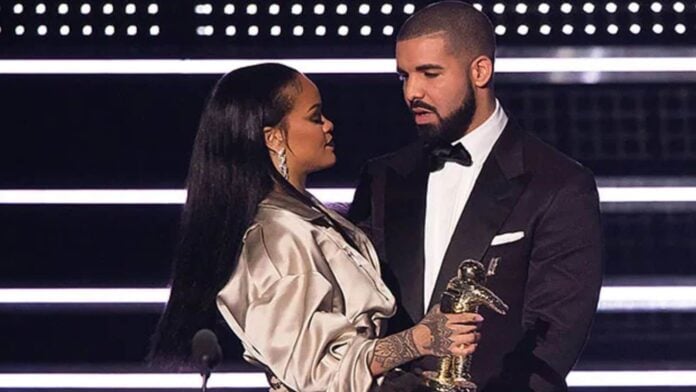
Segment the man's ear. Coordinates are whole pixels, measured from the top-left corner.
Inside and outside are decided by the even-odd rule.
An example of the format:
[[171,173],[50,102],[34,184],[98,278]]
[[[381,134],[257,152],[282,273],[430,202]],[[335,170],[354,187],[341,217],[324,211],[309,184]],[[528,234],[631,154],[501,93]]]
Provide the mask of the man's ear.
[[277,152],[284,146],[283,133],[278,127],[273,127],[267,126],[263,128],[265,143],[267,147],[275,152]]
[[493,72],[494,72],[493,65],[493,61],[487,56],[482,55],[477,57],[472,61],[471,66],[471,80],[474,86],[480,88],[484,88],[488,86],[492,80]]

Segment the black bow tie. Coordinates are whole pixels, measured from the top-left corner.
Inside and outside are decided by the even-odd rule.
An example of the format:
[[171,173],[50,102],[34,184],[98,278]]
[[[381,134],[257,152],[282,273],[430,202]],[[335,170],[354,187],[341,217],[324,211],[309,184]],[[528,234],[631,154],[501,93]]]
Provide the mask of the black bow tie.
[[446,162],[454,162],[466,166],[472,166],[472,159],[470,154],[462,144],[458,143],[453,146],[451,144],[444,142],[440,142],[435,144],[432,144],[427,147],[429,155],[429,167],[431,172],[437,171],[443,168]]

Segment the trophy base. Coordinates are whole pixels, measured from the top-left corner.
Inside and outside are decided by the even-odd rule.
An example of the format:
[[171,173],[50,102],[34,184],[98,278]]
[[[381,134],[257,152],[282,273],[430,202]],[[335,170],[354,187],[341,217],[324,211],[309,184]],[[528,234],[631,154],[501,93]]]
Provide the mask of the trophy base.
[[439,392],[477,392],[477,385],[469,380],[461,378],[455,379],[440,379],[437,372],[427,371],[422,373],[424,378],[423,383],[430,391]]

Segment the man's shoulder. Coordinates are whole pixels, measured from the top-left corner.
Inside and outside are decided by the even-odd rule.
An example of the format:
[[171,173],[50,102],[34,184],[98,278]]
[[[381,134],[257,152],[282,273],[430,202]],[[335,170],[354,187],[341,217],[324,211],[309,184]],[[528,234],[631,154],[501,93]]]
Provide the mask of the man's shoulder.
[[536,176],[549,176],[554,177],[558,180],[564,178],[589,177],[593,177],[592,171],[573,158],[531,133],[523,130],[523,138],[525,157],[525,164],[530,171]]

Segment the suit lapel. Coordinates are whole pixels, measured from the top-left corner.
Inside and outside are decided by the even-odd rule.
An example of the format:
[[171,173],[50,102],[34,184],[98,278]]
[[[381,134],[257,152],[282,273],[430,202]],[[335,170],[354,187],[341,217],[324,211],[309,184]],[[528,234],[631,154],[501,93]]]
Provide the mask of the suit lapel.
[[476,181],[471,194],[456,226],[443,260],[430,303],[429,308],[440,301],[439,295],[446,287],[448,281],[455,275],[460,262],[466,259],[475,259],[487,264],[487,260],[481,260],[490,245],[491,241],[507,218],[529,180],[524,174],[521,134],[510,118],[505,129],[489,155]]
[[429,173],[421,144],[417,143],[408,148],[400,156],[401,160],[396,160],[386,174],[385,209],[385,242],[387,262],[398,283],[398,293],[395,293],[401,304],[412,320],[417,321],[423,316],[423,284],[424,262],[424,230],[427,182]]

